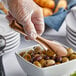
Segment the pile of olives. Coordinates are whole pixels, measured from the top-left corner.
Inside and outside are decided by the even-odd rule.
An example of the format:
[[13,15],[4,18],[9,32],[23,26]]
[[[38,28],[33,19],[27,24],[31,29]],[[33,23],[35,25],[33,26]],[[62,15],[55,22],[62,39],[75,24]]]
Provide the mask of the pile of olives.
[[55,53],[55,52],[47,50],[43,50],[38,46],[36,47],[34,47],[31,51],[30,49],[27,53],[26,51],[20,53],[20,56],[24,58],[26,60],[37,66],[42,68],[54,65],[57,65],[62,63],[67,62],[71,60],[76,59],[76,53],[72,50],[74,49],[68,48],[66,49],[68,53],[67,52],[67,56],[61,57],[57,56]]

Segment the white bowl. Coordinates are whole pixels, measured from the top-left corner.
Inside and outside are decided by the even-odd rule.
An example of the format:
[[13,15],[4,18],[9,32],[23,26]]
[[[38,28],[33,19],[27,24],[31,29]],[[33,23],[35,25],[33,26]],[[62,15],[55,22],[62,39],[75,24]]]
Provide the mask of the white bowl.
[[5,51],[14,47],[15,47],[20,44],[20,39],[15,43],[5,47],[4,49]]
[[4,50],[4,54],[11,52],[18,48],[20,44],[20,42],[17,43],[17,44],[9,48]]
[[66,30],[70,32],[71,34],[76,36],[76,32],[75,32],[72,30],[67,26],[66,25]]
[[62,76],[68,73],[70,73],[70,72],[75,70],[76,68],[76,59],[68,62],[57,65],[51,66],[44,68],[40,68],[29,62],[22,58],[19,54],[21,52],[26,50],[27,52],[30,48],[31,49],[36,46],[40,46],[38,45],[36,45],[34,46],[20,50],[21,51],[18,51],[15,53],[18,61],[20,65],[24,71],[25,72],[26,72],[28,76]]
[[66,37],[67,42],[72,46],[75,48],[76,48],[76,44],[68,37]]
[[15,44],[19,41],[20,41],[20,38],[17,38],[17,39],[9,43],[6,43],[6,47],[8,47]]
[[71,8],[71,10],[73,14],[75,17],[76,19],[76,6],[75,6]]
[[18,33],[16,32],[10,35],[5,37],[5,36],[3,37],[7,40],[12,39],[14,37],[21,34]]
[[5,48],[4,51],[7,51],[11,50],[11,51],[16,48],[20,45],[20,41],[17,42],[17,43]]
[[76,32],[76,20],[72,12],[71,12],[67,15],[66,19],[66,23],[69,28],[73,31]]
[[20,35],[19,34],[14,37],[7,39],[6,38],[6,43],[9,43],[15,40],[20,38]]
[[76,44],[76,36],[72,35],[68,30],[66,33],[67,38],[68,37],[70,37]]

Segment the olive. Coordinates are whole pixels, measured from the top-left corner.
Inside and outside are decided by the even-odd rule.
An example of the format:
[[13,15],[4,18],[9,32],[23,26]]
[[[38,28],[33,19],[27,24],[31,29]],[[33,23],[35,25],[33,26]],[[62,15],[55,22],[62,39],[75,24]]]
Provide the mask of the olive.
[[42,67],[40,63],[38,61],[34,61],[34,63],[33,64],[39,67]]
[[29,50],[27,53],[31,55],[33,52],[33,50]]
[[56,62],[56,64],[62,64],[60,62]]
[[40,46],[36,46],[35,48],[34,46],[34,50],[41,50],[42,51],[41,47]]
[[47,60],[51,58],[49,56],[45,56],[44,59]]
[[32,56],[30,57],[34,57],[35,55],[33,51],[30,55]]
[[46,54],[46,50],[43,50],[42,53],[45,54]]
[[40,54],[40,57],[41,55],[43,59],[47,56],[44,54]]
[[42,59],[41,61],[40,59],[40,65],[41,63],[42,67],[45,67],[46,64],[46,60]]
[[40,61],[42,58],[42,56],[38,56],[40,55],[34,57],[34,61]]
[[63,57],[62,59],[62,63],[67,62],[70,60],[66,57]]
[[39,56],[41,55],[39,54],[34,54],[34,57]]
[[25,55],[24,59],[26,59],[28,61],[32,60],[31,59],[31,55],[30,54],[26,54],[28,55]]
[[46,53],[46,55],[50,57],[54,55],[55,53],[52,51],[47,50]]
[[68,48],[67,51],[67,53],[68,51],[67,56],[69,56],[74,52],[72,48]]
[[76,59],[76,54],[71,54],[70,56],[70,60]]
[[55,60],[56,58],[56,54],[55,54],[49,58]]
[[51,66],[55,64],[55,61],[53,60],[46,60],[46,66]]
[[23,57],[25,53],[26,55],[26,52],[25,52],[21,52],[19,55]]
[[38,46],[36,47],[34,47],[34,53],[37,54],[41,54],[42,53],[42,49]]
[[56,56],[55,61],[57,62],[61,62],[62,61],[62,57],[58,56]]
[[30,61],[32,64],[34,61],[32,57]]

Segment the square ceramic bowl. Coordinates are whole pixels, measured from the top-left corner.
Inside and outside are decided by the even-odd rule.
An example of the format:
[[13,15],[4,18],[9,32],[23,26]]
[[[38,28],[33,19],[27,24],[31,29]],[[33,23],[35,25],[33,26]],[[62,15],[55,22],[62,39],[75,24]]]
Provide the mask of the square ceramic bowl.
[[64,75],[71,72],[71,71],[75,71],[76,67],[76,59],[68,62],[56,65],[43,68],[40,68],[31,63],[27,61],[19,55],[19,53],[25,51],[26,50],[27,51],[31,49],[33,49],[33,47],[39,46],[41,45],[34,45],[36,46],[27,47],[29,48],[22,49],[18,52],[15,53],[18,61],[20,65],[24,71],[25,72],[26,72],[28,76],[64,76],[62,75],[66,76]]

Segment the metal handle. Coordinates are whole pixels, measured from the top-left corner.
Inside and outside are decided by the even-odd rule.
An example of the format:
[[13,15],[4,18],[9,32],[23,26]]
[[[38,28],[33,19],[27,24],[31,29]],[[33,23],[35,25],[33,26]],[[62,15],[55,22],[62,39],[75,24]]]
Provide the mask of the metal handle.
[[5,76],[5,73],[2,60],[2,56],[0,56],[0,76]]

